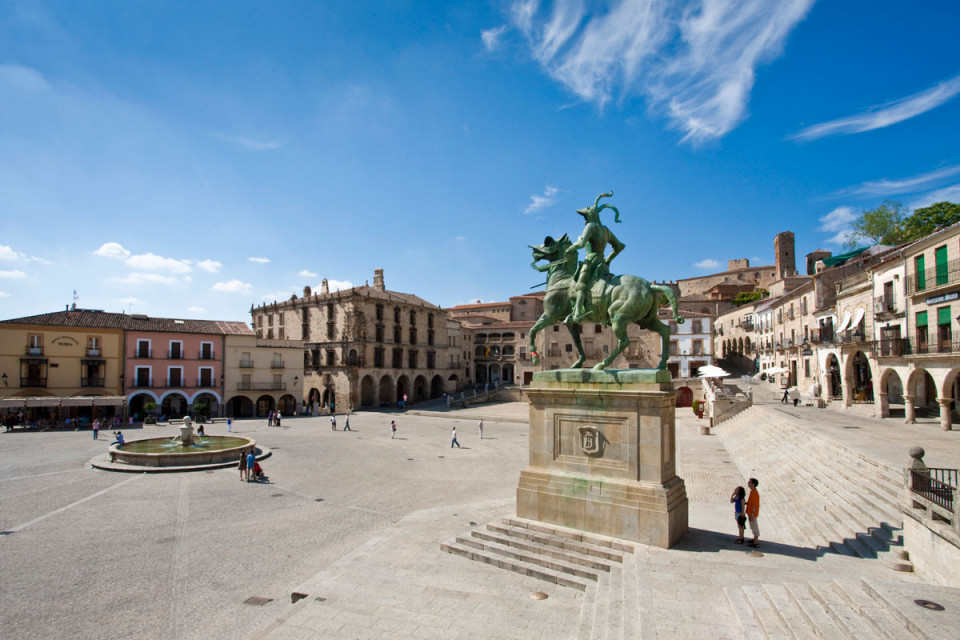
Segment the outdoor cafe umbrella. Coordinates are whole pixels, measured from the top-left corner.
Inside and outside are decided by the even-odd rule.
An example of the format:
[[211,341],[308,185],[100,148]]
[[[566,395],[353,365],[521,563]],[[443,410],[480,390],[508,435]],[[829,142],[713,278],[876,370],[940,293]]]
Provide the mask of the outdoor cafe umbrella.
[[698,371],[698,377],[703,378],[726,377],[732,375],[721,368],[714,365],[705,365],[707,366],[700,367]]

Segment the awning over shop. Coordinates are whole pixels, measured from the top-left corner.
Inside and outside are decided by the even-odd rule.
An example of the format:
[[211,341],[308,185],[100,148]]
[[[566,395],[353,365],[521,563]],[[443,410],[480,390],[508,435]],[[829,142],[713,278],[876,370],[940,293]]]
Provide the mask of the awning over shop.
[[61,406],[66,407],[99,406],[123,406],[126,402],[126,396],[81,396],[67,397],[45,396],[29,396],[27,397],[16,397],[0,398],[0,408],[14,408],[55,407]]
[[864,317],[865,313],[865,309],[861,307],[856,310],[852,321],[850,325],[850,329],[855,329],[860,323]]
[[845,311],[841,323],[836,327],[835,332],[839,333],[847,329],[850,323],[852,317],[849,311]]

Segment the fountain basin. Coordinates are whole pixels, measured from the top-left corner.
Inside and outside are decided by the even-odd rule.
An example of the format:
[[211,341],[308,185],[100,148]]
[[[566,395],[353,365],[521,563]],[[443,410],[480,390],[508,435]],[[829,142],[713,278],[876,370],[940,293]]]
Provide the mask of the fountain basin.
[[[205,467],[215,465],[234,464],[238,462],[241,451],[249,452],[251,448],[256,449],[256,443],[254,439],[237,436],[194,436],[192,443],[187,446],[169,438],[153,438],[130,441],[122,447],[111,445],[108,451],[110,462],[138,467]],[[259,460],[260,452],[255,451]]]

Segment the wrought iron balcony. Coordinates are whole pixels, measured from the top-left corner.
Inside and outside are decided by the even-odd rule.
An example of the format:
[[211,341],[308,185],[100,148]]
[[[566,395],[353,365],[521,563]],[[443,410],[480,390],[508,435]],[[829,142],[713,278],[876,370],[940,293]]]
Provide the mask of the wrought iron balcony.
[[105,387],[105,377],[81,377],[81,387]]

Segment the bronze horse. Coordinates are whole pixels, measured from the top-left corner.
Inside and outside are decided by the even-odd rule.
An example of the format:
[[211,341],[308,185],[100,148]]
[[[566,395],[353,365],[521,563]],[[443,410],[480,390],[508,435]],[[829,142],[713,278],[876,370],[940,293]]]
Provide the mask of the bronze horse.
[[[651,283],[640,277],[624,274],[602,278],[595,283],[591,292],[589,310],[583,321],[610,325],[619,342],[605,359],[594,366],[595,371],[605,369],[628,345],[627,328],[631,322],[661,335],[662,353],[657,369],[664,369],[669,355],[670,327],[658,319],[658,312],[663,302],[670,302],[675,322],[681,324],[685,320],[679,316],[675,293],[670,287]],[[546,294],[544,298],[544,312],[530,331],[530,349],[533,365],[539,364],[540,356],[536,351],[535,336],[544,328],[563,321],[572,337],[578,352],[578,358],[571,368],[581,368],[585,359],[580,333],[580,324],[565,320],[571,312],[574,298],[573,277],[578,265],[578,253],[567,251],[573,244],[565,233],[557,241],[548,236],[542,245],[529,247],[533,250],[533,268],[548,273]],[[546,259],[547,265],[538,264]]]

